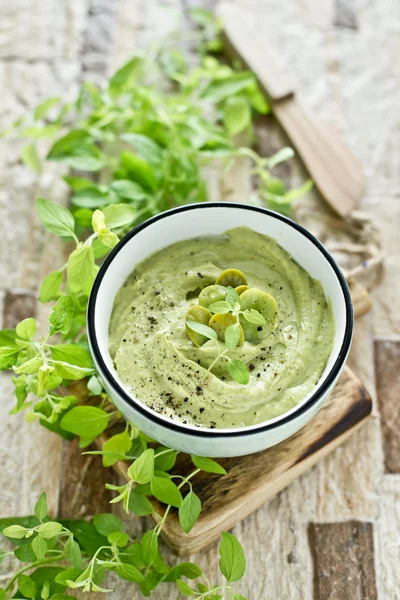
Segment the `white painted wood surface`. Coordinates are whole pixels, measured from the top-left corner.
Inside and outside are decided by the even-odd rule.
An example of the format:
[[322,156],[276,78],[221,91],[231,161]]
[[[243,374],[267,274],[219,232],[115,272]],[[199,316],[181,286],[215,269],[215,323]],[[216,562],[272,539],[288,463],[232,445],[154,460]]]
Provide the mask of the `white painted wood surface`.
[[[269,42],[277,47],[297,80],[297,88],[305,103],[327,120],[344,136],[365,167],[369,185],[361,208],[376,216],[384,231],[387,255],[386,271],[380,274],[380,286],[373,292],[374,312],[359,319],[349,365],[361,376],[374,397],[373,335],[400,336],[398,301],[400,290],[399,232],[400,156],[400,2],[388,0],[285,0],[239,0],[256,12]],[[307,600],[313,596],[312,561],[307,532],[308,523],[354,519],[374,521],[376,577],[380,600],[400,599],[399,545],[400,541],[399,497],[400,483],[399,475],[384,475],[378,411],[374,416],[351,440],[234,529],[249,557],[247,573],[239,588],[246,597],[259,600]],[[212,6],[213,2],[187,2],[176,0],[72,0],[62,3],[56,0],[15,0],[0,3],[0,129],[50,94],[72,97],[83,77],[99,80],[128,57],[136,47],[141,47],[171,31],[187,29],[187,4]],[[0,258],[1,264],[0,301],[7,289],[21,288],[36,291],[44,274],[62,262],[63,248],[41,230],[34,212],[34,199],[40,195],[66,202],[64,187],[57,181],[54,167],[38,178],[19,163],[20,141],[0,140]],[[25,424],[23,418],[7,415],[13,404],[8,374],[1,377],[0,433],[1,464],[0,477],[0,516],[30,513],[41,490],[47,491],[51,513],[56,514],[60,503],[62,441],[36,424]],[[227,183],[212,176],[212,200],[231,194],[244,201],[251,185],[246,165],[241,165]],[[195,558],[212,580],[217,576],[217,546]],[[271,119],[262,134],[264,146],[275,150],[286,142]],[[141,598],[136,586],[118,581],[112,599]],[[301,166],[295,159],[285,174],[295,185],[305,176]],[[160,588],[153,596],[155,600],[179,598],[173,587]],[[307,202],[322,207],[319,197],[310,192]],[[137,530],[146,525],[136,519],[130,526]],[[37,317],[44,323],[45,311],[40,307]]]

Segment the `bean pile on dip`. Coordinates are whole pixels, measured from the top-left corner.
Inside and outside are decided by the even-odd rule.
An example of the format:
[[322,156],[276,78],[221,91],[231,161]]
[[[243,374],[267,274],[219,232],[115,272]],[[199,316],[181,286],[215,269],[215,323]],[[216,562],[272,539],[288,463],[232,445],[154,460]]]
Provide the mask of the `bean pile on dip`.
[[[312,278],[275,240],[243,226],[228,231],[220,237],[196,238],[176,243],[153,254],[138,264],[116,295],[109,329],[109,350],[119,377],[131,394],[155,411],[176,421],[208,428],[236,428],[264,422],[291,409],[310,393],[318,382],[332,350],[335,326],[331,305],[326,299],[320,282]],[[209,369],[218,354],[217,344],[226,349],[222,340],[205,340],[198,346],[188,334],[185,317],[191,307],[207,303],[207,286],[216,285],[217,278],[227,269],[235,269],[245,274],[247,287],[269,294],[275,300],[276,314],[274,321],[258,327],[241,321],[246,335],[239,345],[228,353],[229,358],[243,362],[250,372],[247,385],[240,384],[228,374],[224,360],[219,360]]]

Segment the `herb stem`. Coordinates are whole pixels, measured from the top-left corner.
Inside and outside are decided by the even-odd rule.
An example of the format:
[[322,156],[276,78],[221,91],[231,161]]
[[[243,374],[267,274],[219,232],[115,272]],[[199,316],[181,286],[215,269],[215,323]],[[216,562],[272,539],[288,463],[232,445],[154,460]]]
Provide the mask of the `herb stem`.
[[65,554],[63,553],[62,557],[57,557],[50,559],[39,561],[37,561],[26,566],[19,570],[12,578],[5,589],[6,592],[10,590],[16,580],[17,580],[18,576],[27,571],[38,566],[41,566],[45,564],[52,564],[57,562],[64,558],[65,558]]

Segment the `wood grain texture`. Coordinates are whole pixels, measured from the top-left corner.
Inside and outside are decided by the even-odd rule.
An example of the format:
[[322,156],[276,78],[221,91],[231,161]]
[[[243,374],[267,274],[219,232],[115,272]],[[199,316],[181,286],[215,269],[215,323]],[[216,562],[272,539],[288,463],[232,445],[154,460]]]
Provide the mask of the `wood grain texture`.
[[[172,512],[164,527],[164,538],[177,554],[185,555],[199,551],[219,537],[220,531],[229,529],[258,508],[345,440],[370,414],[372,405],[370,397],[357,378],[349,369],[345,368],[335,389],[327,402],[309,424],[289,439],[275,447],[253,455],[227,459],[221,459],[221,463],[228,471],[227,475],[221,476],[201,472],[193,481],[193,489],[202,501],[202,513],[198,522],[189,534],[183,534],[176,511]],[[187,476],[194,468],[188,455],[179,455],[176,467],[172,472]],[[127,480],[126,465],[118,464],[115,470]],[[154,499],[154,504],[157,513],[163,514],[165,508]]]
[[106,483],[113,483],[114,477],[111,471],[102,466],[101,457],[93,455],[83,455],[83,450],[79,448],[77,439],[63,442],[59,503],[57,514],[64,518],[84,518],[91,517],[97,513],[110,512],[109,502],[112,496],[105,488]]
[[400,358],[400,340],[377,340],[375,344],[375,354],[376,376],[377,395],[378,405],[382,420],[382,430],[385,473],[400,473]]
[[34,317],[36,313],[37,299],[35,293],[25,290],[6,290],[3,302],[3,328],[15,328],[17,323],[28,317]]
[[312,523],[309,528],[310,542],[314,558],[314,600],[378,600],[375,576],[373,527],[371,523],[351,520],[346,522],[318,524]]
[[[379,287],[372,292],[374,310],[358,319],[349,362],[374,399],[375,390],[372,336],[400,335],[400,313],[396,308],[400,294],[399,204],[400,136],[398,109],[400,102],[400,73],[394,57],[400,54],[400,3],[391,0],[341,1],[341,6],[350,6],[359,29],[332,26],[337,12],[335,0],[285,0],[234,0],[235,4],[251,10],[263,27],[269,44],[277,48],[296,80],[296,90],[306,105],[335,127],[365,165],[368,186],[360,207],[378,219],[385,236],[386,266],[380,274]],[[237,589],[250,600],[311,600],[313,567],[307,536],[308,522],[355,520],[373,520],[376,546],[376,575],[379,600],[399,600],[400,481],[397,475],[384,475],[379,416],[370,419],[349,440],[233,529],[245,548],[248,563],[246,575]],[[91,8],[87,0],[33,2],[27,0],[0,3],[0,129],[50,95],[60,95],[71,100],[82,78],[82,46]],[[5,139],[0,140],[0,231],[1,303],[6,289],[36,289],[46,273],[64,263],[64,245],[39,227],[33,206],[38,195],[66,203],[66,188],[59,180],[59,170],[52,165],[39,179],[21,164],[18,158],[22,142]],[[0,373],[0,448],[3,456],[0,472],[0,516],[31,513],[39,492],[46,490],[53,516],[59,503],[61,440],[35,424],[25,425],[23,418],[7,415],[14,403],[9,375]],[[160,39],[171,30],[191,31],[186,16],[187,7],[214,5],[212,0],[112,0],[117,12],[115,28],[107,21],[109,36],[104,44],[101,27],[93,28],[91,47],[110,55],[93,62],[109,69],[119,67],[134,51]],[[205,169],[212,201],[230,196],[244,202],[251,192],[250,167],[243,161],[231,178],[214,166]],[[259,125],[265,145],[277,150],[289,141],[272,116]],[[194,557],[213,582],[222,582],[218,573],[218,552],[216,543]],[[134,584],[111,579],[112,600],[140,600],[141,595]],[[297,186],[307,177],[301,161],[295,159],[279,170],[288,185]],[[330,211],[314,188],[304,200],[315,212],[315,220],[307,226],[318,235],[319,211]],[[182,595],[172,586],[153,591],[153,600],[178,600]],[[137,536],[146,525],[137,518],[127,525]],[[4,577],[13,570],[6,558],[1,568]],[[165,560],[175,565],[176,558],[164,547]],[[45,326],[45,312],[41,306],[37,316]],[[347,561],[345,552],[337,561]]]
[[[224,23],[224,34],[228,53],[238,57],[256,74],[260,85],[271,101],[273,112],[296,148],[317,187],[330,206],[342,216],[349,214],[359,203],[364,190],[364,178],[360,163],[338,136],[332,136],[322,123],[301,104],[294,92],[292,80],[287,78],[288,68],[280,65],[274,55],[264,34],[262,25],[251,11],[235,4],[223,1],[219,3],[217,11]],[[251,38],[252,44],[247,43]]]

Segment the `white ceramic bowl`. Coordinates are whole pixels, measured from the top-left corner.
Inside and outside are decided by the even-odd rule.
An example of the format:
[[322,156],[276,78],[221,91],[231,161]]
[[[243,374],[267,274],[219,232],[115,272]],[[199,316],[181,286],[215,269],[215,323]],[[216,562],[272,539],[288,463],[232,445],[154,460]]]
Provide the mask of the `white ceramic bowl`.
[[[93,358],[108,393],[118,408],[125,417],[152,438],[165,445],[187,453],[213,457],[228,457],[254,453],[280,443],[303,427],[317,412],[329,396],[343,367],[350,348],[353,329],[353,313],[350,293],[344,277],[334,259],[314,236],[298,224],[281,215],[265,209],[244,204],[222,203],[205,203],[188,205],[165,212],[148,220],[129,232],[109,254],[102,265],[94,283],[88,306],[88,336]],[[248,427],[231,429],[210,429],[181,424],[155,412],[127,391],[114,368],[108,350],[108,333],[110,317],[115,295],[137,263],[153,253],[178,241],[199,236],[217,235],[237,226],[246,226],[258,232],[275,238],[313,278],[318,279],[322,284],[326,297],[331,299],[336,325],[336,331],[333,349],[325,369],[313,392],[294,408],[280,416],[263,423]]]

